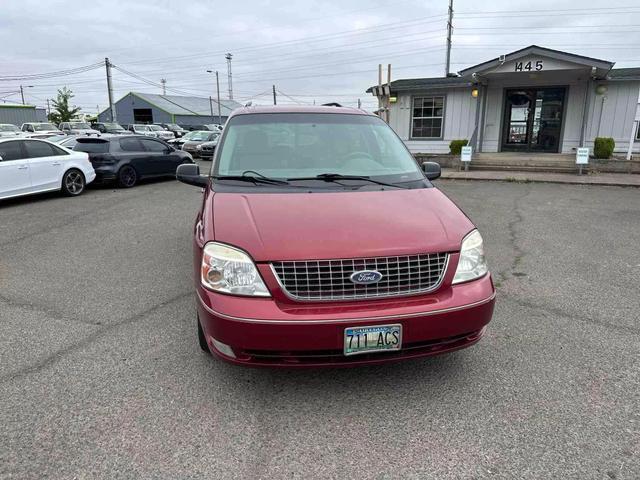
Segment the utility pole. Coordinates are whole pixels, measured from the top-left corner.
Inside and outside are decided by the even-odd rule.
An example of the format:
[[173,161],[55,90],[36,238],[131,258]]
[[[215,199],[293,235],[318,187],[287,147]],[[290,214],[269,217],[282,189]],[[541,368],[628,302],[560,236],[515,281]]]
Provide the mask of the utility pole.
[[233,97],[232,76],[232,70],[231,66],[232,54],[228,52],[225,56],[225,57],[227,61],[228,73],[228,81],[229,99],[233,101]]
[[106,74],[108,94],[109,107],[111,115],[111,122],[117,122],[117,117],[115,107],[113,101],[113,92],[112,83],[111,68],[112,66],[110,62],[108,57],[106,57],[105,60]]
[[361,100],[359,97],[357,100],[357,108],[360,109],[361,109]]
[[386,122],[389,123],[390,121],[390,117],[391,95],[391,64],[388,64],[387,79],[386,105]]
[[378,100],[378,115],[383,119],[382,110],[383,105],[382,100],[382,64],[379,64],[378,73],[378,94],[377,92]]
[[450,63],[451,47],[452,41],[451,41],[453,25],[452,26],[453,18],[453,0],[449,0],[448,14],[447,31],[446,61],[445,72],[445,76],[448,76],[450,73]]
[[46,100],[47,106],[47,117],[51,114],[50,107],[50,99],[47,98]]
[[276,90],[275,85],[272,85],[273,95],[273,104],[276,105],[277,105],[277,101]]
[[20,86],[20,90],[22,101],[22,105],[25,105],[25,101],[24,94],[23,86],[21,84]]
[[219,124],[222,125],[221,114],[220,94],[219,81],[219,73],[216,69],[215,73],[216,77],[217,102],[218,104],[218,116]]
[[162,95],[165,96],[166,96],[166,79],[162,78],[160,81],[160,82],[162,86]]

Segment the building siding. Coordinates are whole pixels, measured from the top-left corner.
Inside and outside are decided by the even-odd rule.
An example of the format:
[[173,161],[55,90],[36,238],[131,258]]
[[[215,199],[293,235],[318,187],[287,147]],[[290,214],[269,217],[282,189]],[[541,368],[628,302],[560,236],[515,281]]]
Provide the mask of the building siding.
[[[455,89],[443,89],[413,92],[409,94],[400,94],[396,103],[391,105],[390,114],[390,125],[405,143],[412,153],[448,153],[450,140],[459,139],[470,139],[475,125],[475,112],[477,101],[471,94],[469,88],[459,88]],[[411,139],[412,100],[414,96],[445,96],[444,130],[442,139],[423,140],[419,139]]]
[[32,122],[46,121],[46,117],[44,120],[39,119],[35,107],[27,106],[26,107],[20,106],[4,106],[0,105],[0,123],[5,124],[12,124],[20,127],[23,123]]
[[[640,89],[640,82],[636,81],[617,82],[611,81],[609,82],[597,82],[596,85],[606,85],[607,91],[604,95],[592,94],[590,104],[590,114],[587,127],[586,146],[593,148],[595,137],[612,137],[615,142],[615,152],[622,153],[627,151],[634,124]],[[640,151],[640,142],[635,142],[634,151]]]
[[[505,89],[523,87],[566,87],[564,115],[560,147],[562,153],[573,153],[580,145],[586,96],[589,94],[586,131],[584,145],[593,150],[594,139],[597,135],[615,138],[616,146],[615,151],[619,153],[627,151],[636,113],[640,89],[640,81],[597,81],[589,84],[589,69],[546,71],[543,77],[518,74],[489,78],[484,122],[482,152],[500,152]],[[450,87],[398,93],[398,101],[390,107],[390,125],[413,153],[427,153],[440,154],[449,152],[449,141],[456,139],[471,139],[475,126],[475,111],[479,100],[471,96],[471,87]],[[420,95],[445,95],[444,138],[431,140],[410,139],[412,109],[412,98]],[[595,94],[596,85],[607,85],[606,95]],[[640,142],[635,142],[633,151],[640,151]]]

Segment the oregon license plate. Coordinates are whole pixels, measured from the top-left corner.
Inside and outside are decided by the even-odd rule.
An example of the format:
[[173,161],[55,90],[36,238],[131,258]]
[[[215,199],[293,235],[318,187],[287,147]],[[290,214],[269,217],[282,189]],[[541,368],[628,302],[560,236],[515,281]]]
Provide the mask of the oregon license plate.
[[344,330],[344,355],[353,355],[358,354],[394,350],[400,350],[402,341],[402,325],[397,324],[385,325],[354,327],[349,327]]

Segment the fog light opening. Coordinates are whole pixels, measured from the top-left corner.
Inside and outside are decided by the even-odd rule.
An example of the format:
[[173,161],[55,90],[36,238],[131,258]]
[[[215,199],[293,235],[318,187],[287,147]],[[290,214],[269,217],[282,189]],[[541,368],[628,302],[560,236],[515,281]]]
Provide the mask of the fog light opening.
[[230,346],[219,341],[214,338],[210,339],[212,340],[213,345],[216,350],[224,355],[232,358],[236,358],[235,354]]

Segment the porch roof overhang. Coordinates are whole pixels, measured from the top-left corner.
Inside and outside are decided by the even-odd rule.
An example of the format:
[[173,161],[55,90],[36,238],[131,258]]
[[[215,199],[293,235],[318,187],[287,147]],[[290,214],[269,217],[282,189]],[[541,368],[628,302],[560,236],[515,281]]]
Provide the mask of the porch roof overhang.
[[[472,85],[472,79],[453,76],[451,77],[417,78],[413,79],[406,79],[396,80],[391,82],[391,91],[394,92],[413,91],[428,90],[442,88],[460,88],[467,87]],[[373,93],[374,87],[369,87],[366,91],[366,93]]]
[[458,72],[461,77],[466,77],[471,76],[476,77],[485,75],[492,72],[499,67],[508,62],[533,55],[537,55],[587,68],[591,68],[596,78],[605,78],[614,65],[614,62],[574,54],[535,45],[532,45],[527,47],[462,70]]

